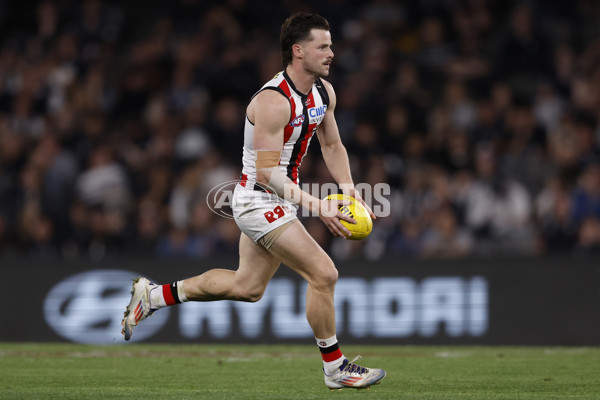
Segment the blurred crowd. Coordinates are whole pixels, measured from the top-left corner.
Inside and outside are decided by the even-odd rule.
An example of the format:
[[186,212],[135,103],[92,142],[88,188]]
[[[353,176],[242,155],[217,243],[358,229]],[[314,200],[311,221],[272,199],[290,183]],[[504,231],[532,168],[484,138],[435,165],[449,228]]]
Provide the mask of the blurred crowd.
[[[599,252],[600,239],[600,4],[594,0],[554,1],[465,0],[379,0],[261,1],[239,0],[178,0],[159,2],[92,0],[50,0],[0,3],[0,255],[71,259],[127,255],[205,257],[236,253],[240,233],[234,221],[214,214],[206,204],[206,195],[216,184],[240,178],[245,108],[253,93],[281,69],[278,31],[285,17],[296,11],[314,11],[326,17],[331,24],[335,59],[329,79],[337,92],[336,118],[350,157],[355,183],[389,183],[390,216],[376,219],[372,235],[361,243],[333,239],[318,218],[303,218],[308,230],[336,259],[361,256],[371,259],[387,256],[429,258]],[[316,138],[299,172],[303,182],[331,183]]]

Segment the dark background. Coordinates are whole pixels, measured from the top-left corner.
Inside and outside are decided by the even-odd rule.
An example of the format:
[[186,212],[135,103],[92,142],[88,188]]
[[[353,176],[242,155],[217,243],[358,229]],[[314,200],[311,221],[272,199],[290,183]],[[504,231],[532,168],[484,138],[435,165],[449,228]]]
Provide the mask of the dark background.
[[[319,12],[330,20],[335,58],[330,77],[338,96],[336,119],[349,154],[355,182],[390,184],[391,215],[378,219],[370,239],[357,243],[335,241],[316,217],[304,221],[311,234],[339,262],[360,255],[374,260],[389,256],[407,258],[462,258],[470,256],[584,254],[597,253],[600,242],[600,186],[598,113],[600,109],[600,7],[596,1],[521,1],[479,0],[369,1],[333,0],[317,1],[181,0],[158,2],[94,0],[0,1],[0,254],[43,260],[100,260],[109,256],[146,255],[198,258],[236,253],[239,231],[234,222],[212,214],[205,204],[206,193],[216,184],[240,177],[244,110],[252,94],[281,69],[278,38],[282,21],[294,11]],[[323,183],[331,181],[315,142],[301,168],[302,183]]]
[[[53,0],[45,1],[0,1],[0,275],[3,281],[0,340],[63,340],[43,319],[43,301],[56,283],[82,272],[99,269],[128,270],[168,282],[220,265],[235,269],[239,230],[233,221],[211,213],[205,195],[216,185],[240,177],[245,107],[254,92],[281,69],[278,38],[282,21],[295,11],[318,12],[330,20],[335,58],[329,78],[337,93],[336,119],[349,154],[355,183],[390,184],[390,215],[376,220],[370,237],[357,243],[332,238],[318,218],[302,218],[306,228],[336,262],[342,278],[408,277],[418,282],[429,277],[484,277],[488,283],[488,328],[484,336],[449,337],[442,326],[432,339],[415,335],[399,339],[368,339],[393,343],[599,345],[600,153],[600,5],[594,0],[555,1],[451,0],[391,1],[325,0],[321,1],[179,0],[160,2],[94,0]],[[315,140],[300,170],[302,182],[322,184],[332,181]],[[161,342],[243,340],[239,337],[186,339],[177,328],[179,309],[170,310],[168,323],[148,340]],[[129,289],[119,287],[105,292],[107,300]],[[298,280],[283,268],[277,276]],[[255,341],[276,340],[269,332]],[[115,321],[99,321],[99,329]],[[116,328],[114,342],[122,340]],[[346,335],[344,341],[361,341]]]

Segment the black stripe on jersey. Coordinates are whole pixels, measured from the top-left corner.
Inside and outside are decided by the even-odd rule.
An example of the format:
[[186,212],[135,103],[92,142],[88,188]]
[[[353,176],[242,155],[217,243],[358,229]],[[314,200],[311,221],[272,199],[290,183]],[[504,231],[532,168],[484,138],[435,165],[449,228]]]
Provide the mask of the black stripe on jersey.
[[319,77],[316,82],[316,87],[318,92],[322,99],[323,103],[327,106],[329,106],[330,99],[326,89],[321,79]]
[[[301,97],[304,99],[306,97],[311,93],[305,94],[299,91],[295,86],[293,82],[290,78],[286,71],[284,69],[283,74],[284,78],[287,82],[290,88],[295,92]],[[311,86],[311,90],[312,92],[312,88]]]
[[302,96],[302,101],[304,120],[300,134],[296,142],[295,142],[287,168],[287,175],[290,180],[294,181],[293,176],[293,169],[296,164],[296,160],[301,149],[302,144],[308,132],[309,118],[307,109],[306,100],[308,96]]
[[278,86],[268,86],[261,89],[254,94],[251,99],[252,99],[258,95],[260,93],[265,90],[272,90],[276,91],[280,93],[289,101],[290,101],[286,93]]

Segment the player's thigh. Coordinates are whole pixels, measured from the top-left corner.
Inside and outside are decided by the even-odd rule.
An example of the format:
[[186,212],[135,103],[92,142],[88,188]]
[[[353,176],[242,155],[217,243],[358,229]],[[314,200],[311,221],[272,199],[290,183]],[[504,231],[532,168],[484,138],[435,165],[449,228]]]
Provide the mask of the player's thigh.
[[329,285],[337,280],[337,271],[332,260],[327,254],[305,229],[302,223],[295,221],[290,227],[283,232],[268,251],[273,255],[302,276],[306,280],[310,283]]
[[277,270],[280,264],[280,260],[275,256],[267,251],[263,246],[255,242],[245,234],[241,233],[239,248],[239,267],[235,274],[235,282],[237,287],[242,287],[255,294],[258,292],[262,295],[267,285]]

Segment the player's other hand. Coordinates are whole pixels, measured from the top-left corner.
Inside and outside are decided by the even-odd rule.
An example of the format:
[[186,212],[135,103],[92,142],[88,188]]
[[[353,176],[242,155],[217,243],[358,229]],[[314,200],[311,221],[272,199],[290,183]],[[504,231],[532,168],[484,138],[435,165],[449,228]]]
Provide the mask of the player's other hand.
[[357,191],[354,187],[347,189],[347,193],[344,189],[344,194],[348,195],[352,197],[358,202],[363,205],[373,220],[377,218],[376,217],[372,210],[365,202],[362,198],[359,191]]
[[319,216],[325,225],[334,236],[345,238],[351,236],[351,232],[339,221],[343,220],[353,224],[357,222],[352,218],[342,214],[339,210],[339,205],[348,205],[352,203],[346,200],[345,200],[320,200],[320,208]]

